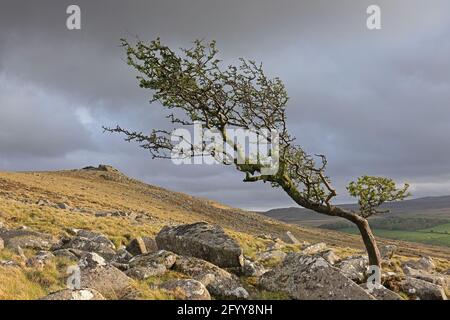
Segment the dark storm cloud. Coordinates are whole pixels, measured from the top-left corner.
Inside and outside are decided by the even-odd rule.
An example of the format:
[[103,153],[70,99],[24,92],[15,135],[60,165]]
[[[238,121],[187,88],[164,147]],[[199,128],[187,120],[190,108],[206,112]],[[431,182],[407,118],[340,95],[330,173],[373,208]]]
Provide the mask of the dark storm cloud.
[[[113,164],[127,173],[158,185],[222,201],[232,205],[258,209],[292,204],[282,193],[265,185],[243,184],[241,175],[229,168],[202,166],[176,166],[168,162],[151,160],[146,152],[123,142],[116,136],[103,135],[101,126],[119,124],[145,131],[161,123],[163,114],[157,105],[148,106],[149,92],[138,89],[133,71],[124,63],[123,49],[118,46],[120,37],[150,39],[160,36],[164,42],[175,47],[188,46],[194,38],[216,39],[227,64],[241,56],[263,61],[269,73],[284,80],[291,98],[288,111],[290,129],[309,152],[328,154],[331,176],[343,194],[347,182],[362,174],[386,175],[411,182],[415,196],[450,193],[450,149],[446,140],[450,133],[450,62],[450,22],[446,15],[450,8],[448,1],[363,1],[231,0],[75,1],[6,1],[0,3],[0,169],[46,169],[74,167],[104,162]],[[65,27],[65,8],[75,2],[82,9],[82,31],[68,31]],[[368,31],[365,24],[367,5],[375,3],[381,5],[383,30]]]

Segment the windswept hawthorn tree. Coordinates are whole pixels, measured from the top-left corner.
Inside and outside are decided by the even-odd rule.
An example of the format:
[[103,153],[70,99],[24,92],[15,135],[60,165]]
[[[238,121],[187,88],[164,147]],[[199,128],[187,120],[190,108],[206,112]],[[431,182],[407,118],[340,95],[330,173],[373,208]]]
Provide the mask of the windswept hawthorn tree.
[[[325,215],[343,218],[353,223],[358,227],[368,254],[370,265],[381,267],[381,259],[375,238],[370,228],[367,218],[373,215],[386,212],[378,208],[384,203],[403,199],[408,196],[408,184],[398,188],[392,179],[380,177],[364,176],[349,184],[347,188],[351,196],[356,197],[359,204],[359,211],[351,211],[332,204],[337,194],[326,174],[327,160],[323,155],[309,155],[299,145],[295,144],[295,139],[287,131],[285,110],[288,100],[287,92],[281,80],[277,78],[271,79],[266,76],[261,65],[249,60],[240,59],[240,65],[223,68],[217,56],[218,52],[215,42],[207,43],[196,41],[191,49],[183,49],[178,53],[163,44],[157,39],[147,44],[141,41],[133,44],[122,38],[122,46],[126,49],[127,63],[138,71],[138,79],[140,87],[152,90],[152,102],[159,101],[168,111],[167,119],[176,126],[189,126],[199,122],[205,128],[218,130],[224,140],[233,150],[238,151],[241,146],[227,136],[227,128],[240,128],[258,131],[275,130],[279,133],[279,157],[278,170],[273,174],[264,174],[263,164],[233,161],[223,163],[232,165],[245,175],[244,182],[269,182],[274,187],[282,188],[298,205]],[[153,130],[149,136],[141,132],[129,131],[118,126],[114,128],[103,128],[107,131],[125,134],[125,140],[138,142],[142,148],[148,149],[154,158],[170,158],[175,146],[171,140],[170,131],[162,130]],[[211,154],[214,158],[219,155]]]

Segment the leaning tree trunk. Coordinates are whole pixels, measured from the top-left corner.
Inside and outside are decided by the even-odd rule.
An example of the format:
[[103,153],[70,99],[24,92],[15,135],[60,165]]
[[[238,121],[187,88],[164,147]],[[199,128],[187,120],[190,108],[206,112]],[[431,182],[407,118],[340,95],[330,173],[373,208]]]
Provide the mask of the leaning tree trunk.
[[358,228],[362,237],[368,256],[370,266],[377,266],[381,272],[381,256],[377,246],[375,238],[367,220],[353,212],[344,209],[339,207],[332,206],[328,206],[321,204],[314,203],[303,197],[288,177],[284,177],[284,179],[278,182],[286,193],[298,204],[303,207],[325,215],[344,218],[355,224]]
[[353,222],[357,225],[361,235],[368,254],[369,262],[369,266],[376,266],[381,269],[381,256],[377,246],[377,244],[374,236],[367,220],[363,218],[360,218]]

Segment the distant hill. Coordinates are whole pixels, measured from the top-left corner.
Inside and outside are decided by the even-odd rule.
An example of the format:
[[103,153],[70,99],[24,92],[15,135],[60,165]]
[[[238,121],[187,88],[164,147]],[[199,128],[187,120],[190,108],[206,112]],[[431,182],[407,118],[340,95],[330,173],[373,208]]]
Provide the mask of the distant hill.
[[[370,223],[374,232],[377,236],[401,240],[414,241],[424,243],[441,245],[450,247],[450,196],[440,196],[438,197],[427,197],[385,204],[383,208],[390,210],[390,213],[377,216],[370,218]],[[265,216],[289,223],[305,226],[311,226],[351,233],[357,233],[356,228],[350,223],[344,219],[325,216],[303,208],[290,207],[286,208],[273,209],[263,213]],[[348,209],[355,210],[359,209],[356,204],[345,204],[340,206]]]
[[[405,218],[412,217],[423,217],[445,219],[450,219],[450,196],[441,196],[437,197],[426,197],[384,204],[383,207],[392,211],[385,217],[401,217]],[[290,223],[318,226],[324,223],[329,223],[335,221],[340,221],[340,219],[324,216],[307,209],[296,207],[290,207],[286,208],[273,209],[262,213],[266,216],[279,220]],[[344,204],[339,206],[341,207],[353,210],[357,210],[358,208],[356,204]]]

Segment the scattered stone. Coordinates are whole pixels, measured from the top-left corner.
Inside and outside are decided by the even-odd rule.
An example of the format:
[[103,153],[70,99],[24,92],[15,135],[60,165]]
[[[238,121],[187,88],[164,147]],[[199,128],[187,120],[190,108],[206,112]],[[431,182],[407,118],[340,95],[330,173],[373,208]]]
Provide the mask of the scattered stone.
[[120,173],[120,171],[112,166],[110,165],[101,164],[97,167],[92,166],[88,166],[81,169],[83,170],[85,170],[100,171],[109,172]]
[[284,243],[276,241],[272,243],[267,246],[266,251],[269,251],[280,250],[286,247]]
[[187,275],[199,281],[205,285],[210,293],[217,298],[242,299],[247,299],[249,296],[248,292],[244,289],[238,278],[234,275],[209,262],[193,257],[184,257],[180,256],[177,259],[173,267],[174,270]]
[[252,261],[248,259],[244,259],[244,265],[242,268],[242,275],[247,276],[255,277],[259,277],[266,272],[266,269],[261,265],[257,262]]
[[129,268],[126,272],[127,275],[133,278],[141,280],[145,279],[149,277],[163,274],[172,267],[177,259],[177,255],[168,251],[162,250],[155,253],[151,253],[138,256],[131,259],[129,263]]
[[56,207],[60,209],[66,210],[70,209],[70,206],[65,203],[59,202],[61,203],[56,203]]
[[276,238],[271,235],[267,234],[261,234],[257,236],[259,238],[265,240],[273,240]]
[[128,264],[129,262],[133,257],[133,255],[124,248],[120,248],[116,253],[112,260],[113,263],[124,264]]
[[196,280],[190,279],[185,279],[181,280],[175,280],[167,282],[160,286],[160,288],[171,292],[177,299],[182,300],[211,300],[211,297],[206,287],[200,282]]
[[201,222],[199,223],[189,224],[172,227],[166,226],[160,231],[156,238],[158,248],[172,251],[176,253],[196,257],[210,262],[220,267],[241,267],[243,264],[243,258],[242,249],[236,241],[226,234],[220,226],[207,224],[209,223]]
[[313,255],[326,250],[328,249],[326,244],[322,242],[320,243],[318,243],[311,245],[308,246],[302,250],[302,253],[308,255]]
[[333,250],[330,249],[330,250],[325,251],[321,253],[321,255],[326,261],[332,265],[334,265],[341,260],[341,258],[335,254]]
[[0,239],[0,250],[4,249],[5,248],[4,241],[1,237]]
[[379,250],[381,255],[382,259],[386,260],[390,260],[393,256],[397,250],[397,246],[395,245],[382,245]]
[[156,240],[154,238],[143,236],[145,237],[142,237],[143,240],[148,253],[156,252],[159,250],[157,244]]
[[371,290],[369,290],[366,283],[364,283],[360,285],[365,291],[373,296],[378,300],[404,300],[401,296],[394,292],[381,285],[380,285],[376,287]]
[[76,230],[75,228],[76,236],[68,239],[61,239],[60,243],[52,248],[53,250],[66,249],[74,249],[89,252],[93,252],[97,253],[109,261],[113,259],[116,254],[115,250],[115,246],[106,236],[102,234],[96,233],[86,230]]
[[132,254],[134,256],[144,254],[148,252],[147,249],[146,245],[144,241],[141,237],[138,237],[134,239],[127,245],[126,250]]
[[264,262],[271,261],[281,261],[286,257],[286,253],[280,250],[272,250],[263,252],[257,254],[257,257],[258,261]]
[[45,297],[40,300],[106,300],[98,291],[91,289],[83,289],[77,290],[66,289],[52,293]]
[[403,269],[405,275],[418,279],[419,279],[444,287],[442,288],[447,288],[449,287],[449,283],[448,279],[445,275],[437,274],[432,274],[426,271],[420,271],[412,268],[404,264]]
[[323,258],[319,256],[310,256],[297,253],[289,253],[281,265],[263,274],[259,282],[260,286],[265,289],[271,291],[282,291],[288,293],[293,299],[306,300],[371,300],[375,298],[348,278],[338,269],[332,266]]
[[59,249],[52,252],[54,256],[69,258],[67,259],[78,261],[85,252],[75,249]]
[[343,260],[336,265],[337,269],[338,267],[344,275],[356,282],[359,283],[363,282],[366,276],[368,265],[368,258],[364,256],[352,256]]
[[51,206],[52,204],[51,202],[45,199],[41,199],[37,201],[36,204],[36,205],[41,206]]
[[402,266],[407,266],[414,269],[419,270],[430,272],[431,272],[435,269],[435,265],[434,262],[431,257],[422,257],[418,260],[410,260],[404,263]]
[[422,300],[447,300],[446,294],[441,286],[434,284],[428,282],[423,280],[407,276],[401,283],[401,287],[403,291],[407,293],[410,297],[414,299],[414,298]]
[[91,253],[86,255],[79,261],[81,286],[83,288],[91,288],[96,290],[105,297],[109,299],[119,299],[128,293],[133,283],[131,278],[130,278],[117,268],[109,264],[99,255],[95,253]]
[[48,250],[56,242],[54,238],[50,235],[45,234],[29,230],[28,228],[21,228],[13,230],[0,229],[0,238],[2,238],[4,242],[4,246],[9,249],[16,250],[19,246],[23,248],[39,250]]
[[33,257],[29,258],[26,262],[26,266],[29,267],[36,268],[37,270],[41,270],[55,257],[51,252],[47,251],[40,251]]
[[295,244],[296,245],[301,244],[299,240],[289,231],[287,231],[286,234],[288,238],[291,242],[291,244]]
[[10,260],[0,260],[0,266],[5,267],[20,267],[20,266],[17,262]]
[[19,255],[22,260],[25,261],[27,260],[27,258],[25,254],[23,248],[22,250],[21,246],[17,246],[15,250],[13,251],[16,251],[17,255]]
[[125,217],[129,216],[129,214],[128,212],[120,211],[98,211],[100,212],[96,212],[95,215],[97,217]]
[[80,259],[79,264],[80,268],[86,268],[93,269],[98,267],[102,267],[107,265],[105,259],[96,253],[92,252],[93,253],[88,253],[84,254],[82,258]]
[[128,271],[130,268],[128,264],[124,263],[114,262],[115,261],[111,262],[111,265],[124,272]]

